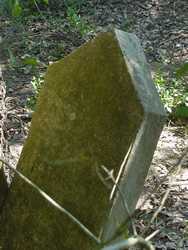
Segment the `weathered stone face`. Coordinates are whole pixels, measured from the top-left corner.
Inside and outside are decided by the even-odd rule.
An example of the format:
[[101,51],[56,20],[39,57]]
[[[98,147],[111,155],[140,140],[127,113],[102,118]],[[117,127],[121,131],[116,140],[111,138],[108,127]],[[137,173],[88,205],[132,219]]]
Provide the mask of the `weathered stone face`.
[[[128,195],[127,202],[132,212],[141,191],[139,187],[143,184],[162,125],[163,112],[159,99],[148,75],[147,67],[143,56],[138,50],[138,43],[135,37],[127,33],[118,31],[101,34],[96,38],[78,49],[70,55],[49,67],[45,80],[45,84],[40,94],[36,111],[33,117],[30,133],[24,148],[18,165],[19,169],[88,227],[95,235],[100,236],[105,241],[111,239],[127,217],[126,212],[122,210],[122,206],[117,191],[112,187],[108,190],[99,177],[98,170],[103,165],[114,172],[115,177],[120,176],[118,183],[124,192],[125,181],[130,184],[127,180],[127,174],[136,188],[128,186],[126,190],[133,191],[133,195]],[[20,249],[20,244],[24,244],[24,249],[63,249],[67,250],[82,249],[94,249],[98,248],[83,232],[64,215],[59,213],[22,181],[16,178],[12,188],[12,194],[7,204],[8,208],[15,198],[12,210],[12,215],[9,219],[12,224],[12,229],[5,228],[3,233],[5,238],[16,228],[13,238],[9,243],[12,250]],[[119,174],[121,164],[132,144],[133,145],[125,175],[125,169]],[[139,158],[144,152],[138,138],[141,138],[149,151]],[[154,134],[145,139],[145,127],[144,123],[147,127],[147,130]],[[138,161],[141,169],[132,168],[133,164],[138,168]],[[2,216],[2,220],[6,220],[6,213]],[[133,172],[128,169],[135,169],[135,178]],[[150,128],[153,120],[155,127]],[[135,157],[133,163],[131,154]],[[140,173],[140,180],[136,172]],[[138,157],[135,155],[138,149]]]
[[4,203],[7,197],[8,190],[8,186],[6,180],[6,176],[5,178],[4,172],[2,167],[0,167],[0,213],[1,213]]

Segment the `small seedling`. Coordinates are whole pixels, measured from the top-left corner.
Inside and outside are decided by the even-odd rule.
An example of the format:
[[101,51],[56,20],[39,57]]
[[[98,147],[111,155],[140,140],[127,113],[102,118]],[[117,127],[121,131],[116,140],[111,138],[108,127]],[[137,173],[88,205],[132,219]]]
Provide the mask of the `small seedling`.
[[13,54],[12,50],[8,48],[9,62],[10,68],[14,69],[18,66],[18,62],[15,55]]
[[92,29],[81,17],[78,13],[78,11],[73,7],[68,7],[67,12],[67,18],[71,26],[77,30],[82,36],[86,35],[88,32],[92,31]]
[[38,96],[39,93],[42,85],[44,83],[44,79],[43,75],[39,75],[41,76],[36,77],[38,76],[34,76],[31,82],[33,89],[34,95],[28,98],[27,101],[27,105],[26,103],[27,108],[28,108],[34,111],[35,109],[36,103]]

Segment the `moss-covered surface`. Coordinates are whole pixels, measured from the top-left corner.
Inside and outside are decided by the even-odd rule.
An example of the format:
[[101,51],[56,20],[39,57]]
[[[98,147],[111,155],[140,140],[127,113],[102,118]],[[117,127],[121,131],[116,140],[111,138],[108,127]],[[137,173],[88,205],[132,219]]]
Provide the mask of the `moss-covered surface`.
[[[50,66],[46,75],[45,83],[39,98],[36,112],[33,118],[30,133],[18,165],[19,169],[71,212],[98,236],[102,226],[108,215],[110,207],[109,197],[110,191],[103,185],[96,172],[96,167],[104,165],[110,169],[114,169],[116,175],[123,159],[137,131],[142,119],[142,110],[133,87],[120,49],[114,33],[106,33],[100,35],[94,40],[86,44],[64,59]],[[34,249],[84,250],[97,249],[96,245],[75,225],[66,217],[46,202],[34,191],[19,179],[16,178],[12,187],[12,191],[1,218],[0,239],[3,250]]]
[[3,169],[0,165],[0,214],[2,210],[6,199],[7,197],[8,191],[8,187],[4,173]]

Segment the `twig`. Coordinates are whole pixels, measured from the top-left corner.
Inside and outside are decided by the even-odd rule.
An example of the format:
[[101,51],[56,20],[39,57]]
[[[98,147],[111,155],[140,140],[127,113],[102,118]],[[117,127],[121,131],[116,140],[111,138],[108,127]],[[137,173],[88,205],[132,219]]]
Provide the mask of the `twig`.
[[132,237],[130,238],[108,246],[104,246],[106,247],[102,248],[102,250],[121,250],[129,248],[134,246],[139,245],[146,248],[148,250],[155,250],[154,246],[148,241],[140,237]]
[[41,11],[36,1],[37,0],[33,0],[33,1],[35,5],[37,10],[45,22],[47,21],[47,20]]
[[141,8],[142,8],[142,9],[147,11],[151,9],[152,8],[148,6],[144,6],[146,5],[140,3],[140,2],[135,3]]
[[146,241],[149,241],[150,240],[157,235],[160,231],[158,228],[156,231],[155,231],[145,238]]
[[176,181],[171,183],[170,185],[173,186],[188,185],[188,181],[186,180],[182,180],[180,181]]
[[[146,234],[146,233],[149,229],[151,225],[154,221],[163,208],[166,201],[170,193],[172,184],[173,183],[173,179],[176,179],[176,176],[172,176],[170,181],[169,186],[165,193],[163,197],[160,205],[153,215],[148,225],[145,230],[144,229],[143,235]],[[185,149],[185,150],[178,161],[178,163],[176,165],[177,169],[176,174],[180,172],[181,168],[181,167],[183,160],[187,154],[188,152],[188,148]]]
[[68,211],[64,208],[57,202],[45,192],[34,183],[25,176],[19,171],[17,170],[4,160],[0,158],[0,161],[4,164],[14,172],[29,185],[33,188],[46,200],[53,206],[60,211],[66,215],[76,224],[92,239],[98,244],[100,244],[101,243],[99,239],[83,224],[75,217]]
[[33,0],[34,3],[37,10],[42,17],[43,15],[36,1],[37,0]]
[[0,68],[0,89],[1,93],[0,98],[0,105],[1,109],[0,118],[0,145],[1,149],[2,149],[0,153],[0,157],[6,158],[7,160],[7,154],[9,150],[9,146],[5,137],[7,115],[8,115],[8,111],[6,105],[6,86],[3,77],[3,75],[1,67]]
[[150,226],[154,221],[157,217],[158,215],[161,211],[162,210],[167,199],[171,190],[172,189],[168,188],[165,193],[163,197],[160,205],[153,215],[147,228],[146,227],[146,232],[148,230]]
[[137,234],[136,227],[133,220],[132,216],[131,216],[129,208],[126,200],[120,188],[113,175],[113,171],[109,171],[105,166],[101,166],[101,169],[105,171],[104,172],[108,175],[106,180],[101,176],[100,175],[100,179],[102,178],[103,179],[103,183],[105,183],[107,179],[110,179],[118,190],[119,193],[122,200],[123,204],[125,210],[128,215],[128,219],[130,219],[133,232],[133,233],[136,237]]
[[[145,204],[151,195],[152,194],[157,192],[160,187],[167,179],[170,175],[171,174],[173,173],[174,169],[175,168],[181,165],[183,160],[187,154],[188,152],[188,147],[187,147],[177,163],[177,164],[171,167],[169,173],[167,175],[163,177],[159,184],[156,184],[152,191],[147,195],[146,196],[143,201],[135,211],[126,219],[125,224],[128,223],[128,222],[130,219],[135,217],[137,213],[137,212],[139,209],[140,208],[145,205]],[[146,231],[146,230],[141,234],[144,235]]]
[[124,158],[122,163],[121,164],[119,172],[117,177],[115,181],[115,184],[111,192],[110,196],[110,200],[112,199],[115,192],[115,190],[117,187],[116,183],[117,184],[118,183],[121,176],[123,172],[123,170],[124,170],[128,160],[133,147],[133,143],[132,142]]

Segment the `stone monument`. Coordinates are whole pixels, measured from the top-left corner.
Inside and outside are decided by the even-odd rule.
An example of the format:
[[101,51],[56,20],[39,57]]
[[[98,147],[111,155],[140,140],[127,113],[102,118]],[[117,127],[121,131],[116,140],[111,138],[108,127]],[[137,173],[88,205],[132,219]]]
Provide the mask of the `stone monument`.
[[[135,35],[118,30],[113,31],[99,34],[96,38],[83,45],[65,58],[49,66],[45,79],[45,83],[40,93],[36,111],[33,116],[30,132],[18,164],[18,169],[68,210],[93,232],[104,244],[113,239],[129,217],[129,213],[133,213],[142,189],[164,121],[165,114],[153,82],[140,44]],[[0,242],[2,249],[53,250],[82,250],[101,249],[98,245],[93,241],[76,225],[68,218],[53,207],[34,190],[16,176],[12,185],[11,192],[0,218]],[[115,182],[106,181],[103,171],[105,169],[114,174]],[[119,190],[123,195],[129,209],[128,213],[123,205],[123,200]]]

